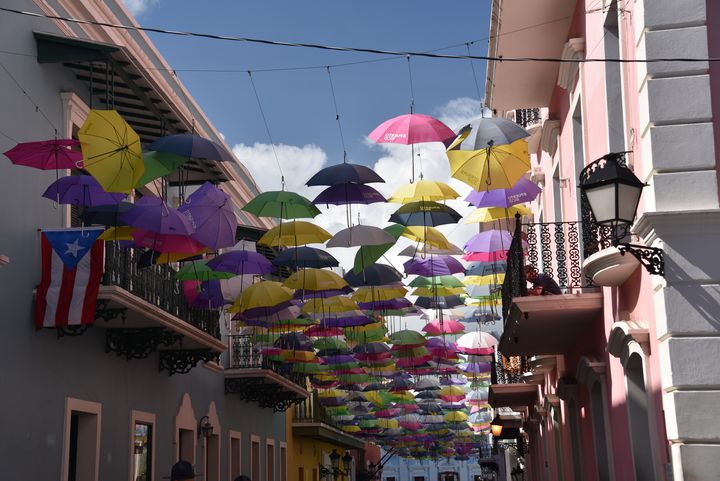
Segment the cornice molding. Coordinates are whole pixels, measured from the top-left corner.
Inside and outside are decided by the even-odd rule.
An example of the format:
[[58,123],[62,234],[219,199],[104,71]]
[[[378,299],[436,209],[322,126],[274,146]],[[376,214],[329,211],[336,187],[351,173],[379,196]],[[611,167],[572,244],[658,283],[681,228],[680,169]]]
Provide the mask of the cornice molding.
[[[574,88],[579,70],[580,62],[562,62],[559,67],[557,84],[562,88],[569,92]],[[564,46],[561,58],[564,60],[583,60],[585,52],[585,38],[574,38],[569,40]]]

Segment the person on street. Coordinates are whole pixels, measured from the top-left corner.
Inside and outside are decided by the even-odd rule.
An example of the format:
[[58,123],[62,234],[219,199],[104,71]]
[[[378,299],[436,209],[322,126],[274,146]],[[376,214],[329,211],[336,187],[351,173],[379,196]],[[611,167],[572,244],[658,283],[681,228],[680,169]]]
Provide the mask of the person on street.
[[174,464],[171,469],[171,473],[169,477],[164,477],[164,479],[170,479],[170,481],[195,481],[196,475],[194,471],[193,465],[189,462],[184,460],[180,460]]
[[527,292],[531,295],[554,295],[561,294],[562,292],[559,286],[553,278],[543,273],[539,273],[535,267],[531,265],[525,265],[525,279],[533,284],[533,288]]

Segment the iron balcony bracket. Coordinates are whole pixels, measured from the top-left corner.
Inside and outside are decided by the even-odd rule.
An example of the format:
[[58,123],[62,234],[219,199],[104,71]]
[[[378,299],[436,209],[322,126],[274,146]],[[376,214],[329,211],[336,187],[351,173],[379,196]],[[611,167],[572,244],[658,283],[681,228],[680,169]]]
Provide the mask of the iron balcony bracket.
[[121,357],[125,357],[128,361],[132,359],[142,359],[147,357],[161,345],[168,347],[182,340],[183,335],[167,330],[162,327],[155,327],[151,328],[127,328],[107,329],[105,347],[106,352],[112,352]]
[[209,349],[191,349],[189,350],[163,350],[159,351],[159,371],[167,370],[170,376],[177,373],[182,374],[190,372],[200,361],[209,362],[217,362],[220,354]]
[[56,329],[58,339],[65,336],[72,337],[76,337],[81,335],[85,333],[88,329],[92,327],[92,324],[81,324],[79,325],[70,325],[58,327]]
[[627,243],[618,243],[617,247],[620,253],[623,255],[627,252],[634,256],[645,268],[650,274],[664,276],[664,253],[662,249]]
[[95,320],[102,320],[106,322],[112,321],[118,317],[120,317],[124,324],[126,318],[127,308],[112,308],[108,307],[110,302],[106,300],[98,300],[96,304],[95,315]]

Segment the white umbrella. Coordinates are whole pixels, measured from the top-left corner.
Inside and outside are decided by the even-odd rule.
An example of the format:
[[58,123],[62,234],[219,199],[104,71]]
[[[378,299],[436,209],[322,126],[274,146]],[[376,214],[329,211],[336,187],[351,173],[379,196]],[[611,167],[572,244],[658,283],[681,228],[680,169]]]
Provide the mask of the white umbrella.
[[326,244],[327,247],[342,247],[365,246],[388,244],[393,244],[397,241],[393,236],[386,231],[378,227],[363,225],[357,225],[342,230],[336,233]]
[[468,354],[479,354],[488,355],[487,351],[495,348],[498,344],[498,340],[490,334],[485,332],[477,331],[476,332],[468,333],[460,337],[457,341],[457,345],[460,350]]

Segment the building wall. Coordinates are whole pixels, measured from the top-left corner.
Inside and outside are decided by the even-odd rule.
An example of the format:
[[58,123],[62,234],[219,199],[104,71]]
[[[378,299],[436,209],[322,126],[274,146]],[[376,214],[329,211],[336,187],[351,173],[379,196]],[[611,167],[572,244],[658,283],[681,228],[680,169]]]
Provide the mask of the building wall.
[[[6,477],[17,479],[61,479],[66,407],[69,397],[101,404],[99,463],[99,480],[126,481],[130,479],[129,464],[131,453],[131,410],[156,414],[155,479],[167,475],[175,459],[175,419],[184,394],[188,393],[196,421],[207,413],[212,402],[216,407],[219,424],[221,461],[220,480],[228,479],[229,429],[242,433],[242,472],[249,474],[248,448],[251,434],[261,436],[263,464],[265,439],[274,439],[277,447],[275,473],[279,472],[279,443],[285,440],[284,415],[240,401],[231,395],[224,395],[223,375],[199,366],[188,374],[170,376],[158,370],[158,357],[127,361],[104,351],[104,329],[95,326],[80,337],[58,339],[54,330],[35,331],[33,320],[33,292],[40,275],[40,240],[38,229],[64,226],[63,210],[41,196],[46,187],[56,179],[56,174],[12,165],[7,159],[0,160],[0,252],[10,257],[11,263],[0,270],[0,344],[0,362],[4,369],[0,377],[0,409],[3,413],[4,434],[0,439],[0,456]],[[36,63],[33,31],[63,33],[49,21],[3,13],[0,17],[0,45],[14,54],[0,53],[0,61],[7,70],[0,70],[0,95],[3,114],[0,118],[0,151],[8,150],[17,142],[53,139],[55,127],[62,136],[63,114],[60,92],[71,91],[86,99],[86,87],[60,65]],[[11,0],[6,6],[27,10],[37,10],[31,1]],[[201,441],[197,441],[196,454],[198,470],[203,473]],[[38,112],[14,81],[17,81],[39,107]],[[53,126],[43,119],[43,114],[48,117]]]

